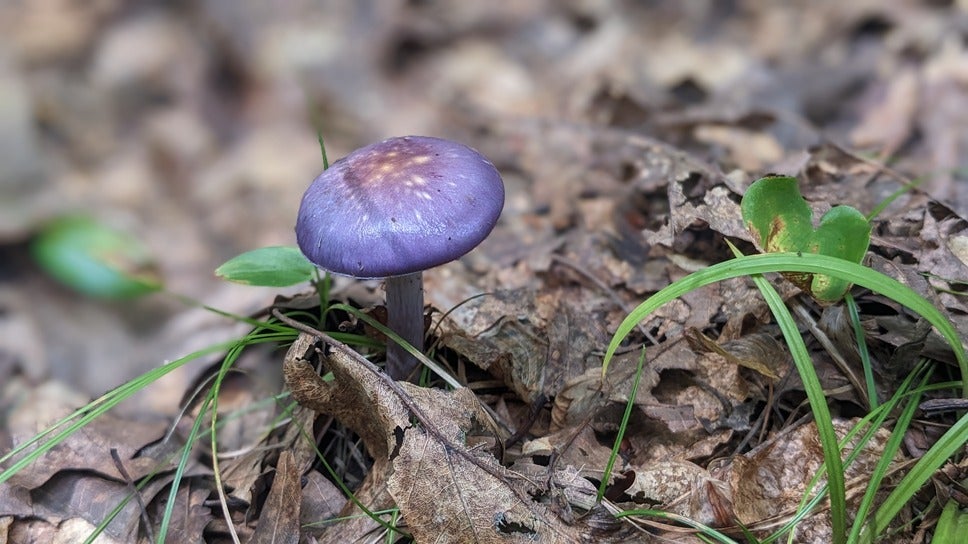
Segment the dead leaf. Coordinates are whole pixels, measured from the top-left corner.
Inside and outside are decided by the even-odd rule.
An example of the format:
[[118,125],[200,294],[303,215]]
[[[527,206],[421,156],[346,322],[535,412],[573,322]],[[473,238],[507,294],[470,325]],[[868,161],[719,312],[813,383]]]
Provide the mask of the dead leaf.
[[763,334],[752,334],[729,343],[729,348],[721,346],[698,330],[694,328],[688,332],[687,339],[694,350],[702,352],[712,352],[724,357],[731,363],[753,370],[772,380],[777,380],[781,377],[773,367],[781,367],[785,375],[786,368],[781,364],[786,358],[779,344],[774,337]]
[[[759,522],[773,519],[778,516],[791,516],[803,497],[804,490],[822,463],[823,459],[815,424],[811,422],[786,433],[778,434],[749,454],[733,458],[720,477],[730,485],[735,515],[746,527],[754,527]],[[859,499],[875,465],[879,461],[891,432],[880,428],[873,439],[864,446],[855,462],[845,467],[849,490],[848,505]],[[828,515],[821,511],[798,524],[794,538],[798,542],[829,542],[831,538]],[[833,426],[840,440],[858,420],[835,419]],[[856,435],[853,444],[847,448],[856,447]]]
[[[471,392],[465,389],[448,392],[419,388],[406,383],[396,385],[373,367],[335,347],[322,360],[335,379],[325,383],[306,361],[315,357],[314,339],[304,333],[291,349],[285,361],[286,378],[295,399],[305,406],[341,419],[359,435],[376,461],[367,479],[387,477],[387,489],[400,508],[409,530],[420,539],[430,538],[440,542],[462,542],[471,537],[478,542],[530,541],[539,536],[553,540],[577,538],[575,529],[567,526],[544,506],[531,499],[532,484],[510,473],[487,451],[467,449],[466,438],[482,432],[497,437],[496,428]],[[378,471],[387,471],[387,475],[373,476]]]
[[297,544],[300,540],[300,511],[302,493],[300,483],[300,472],[295,463],[294,457],[290,451],[281,451],[276,468],[275,477],[262,511],[259,522],[249,542],[251,544]]
[[880,90],[884,96],[870,106],[865,104],[860,123],[851,131],[851,139],[854,145],[861,147],[877,146],[881,159],[892,157],[910,135],[915,125],[919,99],[919,85],[917,72],[911,68],[902,69],[892,75],[892,79],[886,82]]
[[305,483],[302,490],[302,496],[300,524],[306,533],[318,538],[323,534],[324,530],[323,520],[328,520],[336,517],[347,501],[345,496],[339,488],[319,472],[314,470],[304,476]]
[[[515,461],[515,466],[519,463],[526,463],[525,459],[532,459],[538,456],[557,459],[560,466],[570,467],[583,476],[601,481],[605,467],[611,454],[611,445],[603,444],[596,436],[594,431],[590,425],[581,425],[576,431],[575,427],[571,426],[524,443],[521,452],[522,457]],[[548,468],[536,465],[543,473],[547,474]],[[528,474],[529,477],[538,478],[539,474]]]
[[695,128],[695,136],[698,141],[725,147],[728,151],[737,168],[747,172],[762,172],[767,166],[781,161],[783,157],[783,149],[773,136],[767,132],[753,131],[743,128],[718,125],[703,125]]
[[[193,480],[188,480],[178,491],[175,498],[175,503],[169,525],[166,542],[190,542],[196,539],[214,519],[214,514],[208,502],[212,492],[210,486],[204,485],[196,485]],[[159,503],[160,508],[165,507]]]
[[603,308],[602,295],[586,289],[564,289],[558,288],[536,293],[528,289],[496,292],[466,304],[441,324],[441,343],[501,380],[527,402],[556,395],[567,381],[600,364],[597,352],[609,336],[602,324],[605,314],[614,304],[610,302]]
[[475,456],[478,462],[472,462],[464,456],[451,452],[448,446],[416,428],[404,430],[398,456],[393,460],[393,473],[387,486],[403,513],[409,529],[417,541],[494,543],[503,542],[530,542],[540,538],[554,541],[577,537],[544,506],[533,503],[524,492],[533,484],[513,475],[489,456]]
[[732,501],[729,488],[726,483],[713,477],[708,471],[692,463],[679,461],[664,461],[633,469],[634,480],[625,492],[634,504],[643,504],[647,507],[656,507],[679,514],[713,527],[721,527],[733,524],[735,516],[732,511]]

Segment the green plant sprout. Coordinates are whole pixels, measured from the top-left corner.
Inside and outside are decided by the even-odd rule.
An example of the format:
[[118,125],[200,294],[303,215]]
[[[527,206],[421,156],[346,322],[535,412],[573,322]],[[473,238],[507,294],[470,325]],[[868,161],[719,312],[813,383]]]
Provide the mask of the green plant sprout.
[[[968,360],[961,340],[951,322],[928,301],[906,286],[887,276],[860,265],[869,245],[871,227],[868,219],[855,209],[847,206],[833,207],[814,228],[812,211],[799,192],[794,177],[769,176],[754,183],[741,201],[742,218],[765,255],[743,256],[733,247],[736,258],[693,273],[661,290],[643,302],[628,315],[615,332],[603,360],[603,374],[623,341],[639,323],[664,304],[702,286],[737,276],[751,276],[759,287],[784,335],[805,388],[818,430],[825,461],[810,487],[815,491],[811,500],[805,496],[797,517],[766,540],[773,541],[792,529],[803,516],[814,510],[824,496],[829,497],[834,542],[865,542],[885,531],[890,521],[913,496],[930,475],[956,451],[951,445],[968,441],[968,428],[963,417],[912,469],[873,516],[874,524],[867,524],[875,493],[889,469],[889,462],[911,420],[916,398],[909,401],[902,418],[897,421],[883,461],[876,468],[861,507],[848,535],[845,487],[843,466],[852,462],[861,445],[843,460],[840,452],[848,437],[838,444],[824,393],[795,322],[776,291],[761,275],[768,272],[779,272],[823,303],[832,303],[846,297],[853,318],[856,340],[866,347],[849,289],[855,283],[902,304],[928,320],[948,342],[956,357],[962,378],[962,394],[968,397]],[[867,420],[876,413],[881,415],[861,439],[861,444],[866,443],[901,396],[897,396],[887,405],[878,408],[871,375],[865,365],[872,411]],[[825,472],[829,480],[816,489],[816,483]],[[908,388],[913,375],[905,382],[904,389]]]
[[[855,263],[860,263],[866,254],[869,245],[871,228],[869,221],[861,212],[850,206],[835,206],[824,215],[815,229],[813,222],[813,212],[800,193],[795,178],[783,176],[768,176],[758,180],[749,187],[741,202],[741,210],[744,223],[761,249],[768,253],[784,252],[821,254],[839,258]],[[825,274],[794,273],[786,272],[785,277],[823,302],[838,302],[850,288],[850,283]]]

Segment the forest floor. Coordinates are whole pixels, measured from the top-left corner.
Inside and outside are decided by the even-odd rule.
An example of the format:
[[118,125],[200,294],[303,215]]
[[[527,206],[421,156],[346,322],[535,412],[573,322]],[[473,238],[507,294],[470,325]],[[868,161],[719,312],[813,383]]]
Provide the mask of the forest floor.
[[[814,412],[780,330],[753,280],[742,276],[700,287],[658,308],[632,331],[603,375],[605,349],[631,309],[673,282],[733,257],[728,241],[749,255],[759,248],[743,221],[739,203],[750,184],[769,173],[794,177],[816,217],[842,203],[868,214],[893,198],[871,221],[871,244],[862,264],[913,289],[968,339],[968,6],[963,2],[650,2],[581,0],[493,2],[395,1],[186,2],[37,0],[0,5],[0,457],[67,416],[93,415],[82,428],[0,479],[0,542],[80,542],[106,523],[96,542],[258,542],[580,542],[701,541],[669,517],[614,517],[615,512],[651,508],[698,521],[740,541],[768,538],[794,517],[823,459]],[[265,246],[292,246],[299,198],[323,167],[318,133],[331,161],[388,136],[419,134],[455,139],[483,152],[502,173],[507,194],[502,218],[490,236],[468,256],[424,273],[431,356],[465,387],[394,385],[354,356],[289,330],[262,341],[236,315],[268,322],[273,306],[297,317],[321,312],[310,285],[276,288],[239,285],[214,276],[215,268],[240,253]],[[872,367],[873,388],[863,388],[862,354],[845,303],[821,303],[779,275],[767,276],[794,313],[840,438],[918,371],[939,388],[920,399],[941,401],[961,396],[956,353],[933,328],[901,304],[856,285],[852,290]],[[80,216],[142,243],[146,257],[135,266],[164,283],[161,292],[124,300],[86,296],[53,278],[35,249],[57,219]],[[885,541],[928,542],[945,504],[968,507],[964,444],[907,503],[882,537]],[[328,294],[337,307],[319,327],[361,345],[385,340],[349,307],[380,318],[381,283],[336,277]],[[959,421],[957,411],[919,410],[906,429],[874,504]],[[848,523],[889,443],[898,410],[861,444],[845,470]],[[792,528],[795,542],[834,542],[836,508],[823,501]],[[89,401],[116,397],[122,384],[138,385],[103,415]],[[333,373],[330,387],[306,361]],[[29,447],[0,461],[6,471]],[[379,348],[358,351],[381,363]],[[204,432],[219,413],[214,438]]]

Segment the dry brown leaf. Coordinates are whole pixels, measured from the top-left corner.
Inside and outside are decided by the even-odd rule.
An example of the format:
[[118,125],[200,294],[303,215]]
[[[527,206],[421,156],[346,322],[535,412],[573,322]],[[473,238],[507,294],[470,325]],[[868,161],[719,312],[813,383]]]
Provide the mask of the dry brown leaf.
[[710,229],[723,235],[750,241],[750,236],[743,224],[738,203],[732,199],[736,195],[729,187],[722,185],[715,185],[700,193],[701,198],[690,197],[697,188],[686,184],[693,179],[687,178],[682,180],[675,180],[669,184],[668,194],[670,205],[670,214],[668,222],[656,230],[645,232],[646,239],[649,244],[660,244],[672,248],[679,236],[698,221],[708,224]]
[[701,125],[695,129],[695,136],[698,141],[727,148],[732,160],[739,169],[748,172],[761,172],[769,165],[777,163],[783,159],[784,151],[780,144],[773,135],[762,131],[754,131],[740,127],[717,125]]
[[726,483],[713,477],[708,471],[692,463],[680,461],[664,461],[635,468],[633,472],[635,478],[625,493],[634,503],[658,507],[664,510],[682,515],[699,522],[715,527],[732,525],[734,517],[730,492]]
[[918,117],[919,127],[926,137],[925,147],[930,156],[929,178],[921,187],[934,198],[949,205],[962,216],[968,216],[968,188],[965,182],[964,170],[968,153],[968,137],[965,130],[968,119],[964,106],[968,96],[965,85],[968,80],[968,51],[963,43],[953,36],[946,40],[942,41],[934,56],[925,63],[923,74],[923,84],[921,110]]
[[288,451],[282,451],[279,456],[279,460],[276,467],[275,477],[262,511],[258,524],[249,542],[251,544],[297,544],[300,540],[300,511],[302,494],[300,483],[300,473],[292,453]]
[[880,157],[885,158],[892,156],[910,136],[915,126],[919,97],[919,88],[918,75],[914,69],[901,69],[886,83],[881,100],[866,107],[866,111],[862,112],[860,123],[851,132],[850,136],[854,145],[861,147],[876,146],[880,148]]
[[410,428],[404,431],[398,456],[393,461],[393,472],[387,487],[403,513],[409,529],[417,541],[494,543],[503,542],[531,542],[537,539],[555,541],[578,537],[545,506],[534,503],[522,491],[532,487],[531,483],[519,478],[505,469],[490,455],[475,456],[480,463],[475,463],[456,453],[440,441],[416,428]]
[[[651,461],[675,458],[698,458],[708,455],[732,436],[733,428],[741,426],[726,419],[742,406],[748,394],[746,385],[740,377],[736,366],[723,360],[697,357],[684,342],[671,341],[660,346],[646,349],[646,360],[635,401],[636,409],[626,438],[631,444],[636,463],[646,464]],[[611,432],[617,429],[629,395],[640,352],[619,354],[612,361],[603,379],[600,367],[588,370],[585,374],[570,381],[555,399],[552,411],[552,429],[566,429],[590,421],[595,430]],[[722,392],[716,396],[712,391]]]
[[[584,476],[594,479],[601,480],[605,468],[611,453],[611,448],[598,440],[592,427],[588,425],[581,425],[576,431],[575,427],[569,427],[527,442],[522,445],[521,456],[516,462],[537,456],[555,457],[559,466],[571,467]],[[540,467],[546,473],[548,467]]]
[[311,471],[303,477],[304,483],[302,490],[302,496],[300,524],[305,532],[317,538],[325,531],[319,522],[336,517],[347,501],[345,496],[339,488],[318,471]]
[[[184,482],[176,495],[168,530],[167,537],[167,542],[191,542],[197,539],[197,535],[202,534],[206,528],[214,519],[212,510],[207,503],[211,495],[212,491],[209,486],[195,486],[192,481]],[[164,504],[159,504],[159,509],[164,508]]]
[[[501,380],[522,399],[528,402],[558,394],[565,382],[601,364],[597,353],[608,338],[607,332],[595,315],[603,315],[604,296],[588,289],[568,288],[554,288],[536,293],[530,290],[499,291],[466,304],[441,324],[441,343]],[[605,308],[614,307],[614,302],[604,302]]]
[[786,357],[779,344],[773,336],[762,334],[752,334],[729,343],[729,347],[721,346],[697,329],[693,328],[688,332],[687,339],[694,350],[701,352],[712,352],[724,357],[731,363],[740,366],[751,369],[772,380],[779,380],[781,373],[785,374],[786,369],[784,364]]
[[[793,513],[802,499],[804,491],[823,461],[823,457],[815,424],[811,422],[786,433],[779,434],[750,453],[733,458],[731,465],[725,467],[720,477],[730,485],[735,513],[739,521],[748,527],[777,516],[787,516]],[[845,468],[851,502],[859,499],[874,467],[881,457],[890,432],[884,428],[878,429],[873,439],[865,445],[856,460]],[[799,542],[829,542],[832,538],[828,515],[822,512],[806,519],[797,526],[795,540]],[[834,419],[834,426],[838,439],[842,439],[857,420]],[[856,437],[847,448],[856,447]]]
[[293,397],[303,405],[338,418],[359,435],[375,460],[369,479],[386,479],[386,487],[400,508],[409,530],[420,540],[431,538],[439,542],[527,542],[539,537],[557,541],[577,538],[576,529],[568,526],[546,507],[532,500],[533,484],[508,472],[488,451],[467,448],[468,437],[483,433],[497,437],[496,427],[481,407],[473,393],[465,389],[448,392],[420,388],[407,383],[395,384],[374,367],[334,346],[323,360],[326,369],[333,374],[333,382],[324,382],[307,361],[316,358],[314,339],[304,333],[291,348],[285,362],[286,380],[293,392]]

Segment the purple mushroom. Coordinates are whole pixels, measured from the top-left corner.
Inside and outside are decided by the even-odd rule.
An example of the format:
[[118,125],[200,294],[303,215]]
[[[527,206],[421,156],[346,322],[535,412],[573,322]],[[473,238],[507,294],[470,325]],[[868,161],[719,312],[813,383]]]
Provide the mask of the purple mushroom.
[[[500,216],[504,202],[503,182],[496,168],[480,153],[459,143],[431,137],[407,136],[388,139],[356,150],[333,164],[313,181],[303,197],[296,225],[297,242],[304,255],[319,267],[333,273],[359,278],[387,278],[385,283],[389,328],[418,349],[424,348],[422,271],[461,257],[487,237]],[[411,375],[419,362],[395,342],[389,341],[387,349],[387,372],[395,379],[404,379]]]

